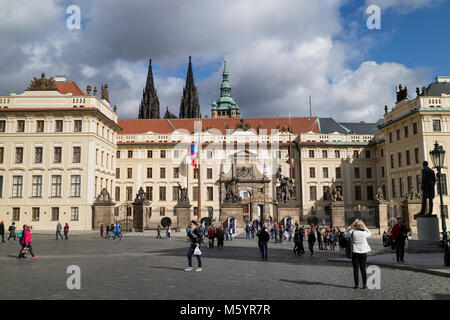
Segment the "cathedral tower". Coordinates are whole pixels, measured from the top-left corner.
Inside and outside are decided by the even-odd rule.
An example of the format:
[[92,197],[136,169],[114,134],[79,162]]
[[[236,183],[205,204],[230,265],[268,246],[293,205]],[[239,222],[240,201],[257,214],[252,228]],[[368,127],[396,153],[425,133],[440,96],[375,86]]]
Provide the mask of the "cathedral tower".
[[187,72],[186,84],[184,88],[183,95],[181,101],[180,106],[179,119],[188,118],[200,118],[200,108],[198,94],[197,89],[195,86],[193,73],[192,66],[191,57],[189,57],[188,74]]
[[231,95],[231,87],[229,81],[229,74],[227,70],[226,61],[224,61],[223,78],[221,86],[221,92],[220,97],[217,101],[214,100],[211,107],[211,114],[212,118],[240,118],[240,111],[239,107]]
[[139,119],[160,119],[160,105],[158,97],[154,85],[152,67],[152,61],[150,58],[149,62],[149,66],[146,85],[143,91],[143,96],[139,110]]

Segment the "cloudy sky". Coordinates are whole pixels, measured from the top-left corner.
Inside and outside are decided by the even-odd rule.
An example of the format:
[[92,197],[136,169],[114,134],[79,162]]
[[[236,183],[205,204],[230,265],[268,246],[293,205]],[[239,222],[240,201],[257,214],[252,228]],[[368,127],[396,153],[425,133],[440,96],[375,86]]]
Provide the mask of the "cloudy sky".
[[[242,117],[271,116],[294,116],[307,116],[309,112],[309,95],[313,95],[313,115],[332,117],[341,121],[377,121],[382,115],[385,104],[392,106],[395,98],[395,86],[401,83],[408,86],[411,99],[415,96],[415,87],[429,84],[436,75],[450,75],[450,61],[446,55],[450,48],[448,38],[450,5],[448,0],[184,0],[85,0],[0,0],[0,94],[22,93],[33,76],[62,74],[75,81],[84,89],[89,84],[96,87],[109,83],[111,102],[119,107],[119,116],[123,119],[136,119],[146,77],[149,57],[153,60],[155,80],[163,115],[167,106],[177,116],[186,75],[188,56],[193,56],[194,73],[200,96],[202,115],[210,115],[210,104],[219,94],[223,59],[228,61],[233,94],[239,105]],[[373,3],[381,8],[381,30],[369,30],[365,22],[369,17],[365,10]],[[69,30],[66,25],[68,5],[80,6],[82,23],[80,30]]]

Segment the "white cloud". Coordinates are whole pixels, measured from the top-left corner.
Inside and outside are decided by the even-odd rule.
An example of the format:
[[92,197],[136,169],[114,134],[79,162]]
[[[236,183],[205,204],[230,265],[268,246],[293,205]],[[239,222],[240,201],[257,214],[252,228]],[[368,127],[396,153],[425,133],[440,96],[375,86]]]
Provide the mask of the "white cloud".
[[[77,81],[82,88],[89,84],[98,88],[105,83],[109,83],[111,102],[118,105],[120,118],[136,118],[146,79],[148,57],[153,57],[156,88],[160,99],[162,116],[166,106],[177,116],[185,78],[172,76],[181,65],[186,71],[188,55],[193,55],[194,74],[198,76],[201,67],[228,57],[231,82],[233,93],[240,107],[243,116],[262,116],[289,115],[304,116],[308,114],[308,94],[313,96],[314,113],[323,116],[333,115],[340,120],[360,120],[375,121],[382,113],[383,106],[393,102],[395,85],[401,82],[413,87],[425,77],[423,70],[411,69],[397,63],[384,63],[364,62],[354,67],[356,61],[363,61],[372,42],[366,38],[360,39],[353,33],[345,36],[339,9],[346,0],[268,0],[254,1],[250,0],[180,1],[154,0],[150,1],[130,0],[125,4],[119,0],[109,0],[107,12],[103,2],[79,0],[83,19],[89,19],[84,29],[80,31],[67,30],[64,23],[65,11],[56,0],[29,1],[17,0],[21,3],[1,1],[0,22],[0,49],[4,58],[0,63],[0,90],[5,94],[25,88],[32,77],[44,72],[51,75],[64,74]],[[212,98],[218,98],[222,71],[220,66],[210,77],[197,82],[203,115],[209,115]],[[433,1],[419,0],[401,0],[397,1],[379,0],[379,4],[385,9],[419,8],[431,5]]]
[[391,9],[398,13],[407,13],[414,10],[421,8],[434,6],[440,4],[446,0],[366,0],[366,5],[370,5],[374,4],[380,6],[381,9]]

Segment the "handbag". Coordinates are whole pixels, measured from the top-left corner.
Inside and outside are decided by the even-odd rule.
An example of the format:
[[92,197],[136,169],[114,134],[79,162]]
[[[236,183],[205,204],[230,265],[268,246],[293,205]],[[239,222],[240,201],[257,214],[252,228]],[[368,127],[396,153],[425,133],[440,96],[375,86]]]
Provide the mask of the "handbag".
[[347,244],[345,252],[346,258],[351,259],[352,259],[353,247],[353,231],[351,235],[351,236]]
[[202,254],[199,248],[199,246],[197,246],[194,251],[194,255],[197,255],[198,256]]

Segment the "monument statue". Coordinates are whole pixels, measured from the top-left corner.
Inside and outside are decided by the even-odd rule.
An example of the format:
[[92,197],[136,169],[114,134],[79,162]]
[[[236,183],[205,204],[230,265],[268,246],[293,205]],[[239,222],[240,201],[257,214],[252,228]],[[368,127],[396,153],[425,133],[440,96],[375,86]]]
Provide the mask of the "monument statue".
[[289,178],[284,176],[280,173],[279,172],[280,185],[277,189],[277,200],[279,203],[282,202],[286,203],[287,201],[294,200],[295,198],[295,193],[293,183]]
[[375,200],[379,202],[381,202],[385,201],[385,200],[382,189],[379,187],[377,190],[375,197]]
[[100,201],[107,202],[113,201],[112,200],[106,188],[103,188],[98,196],[96,197],[96,201]]
[[188,195],[188,191],[187,188],[183,188],[179,183],[177,183],[179,188],[178,191],[179,189],[178,203],[189,203]]
[[26,90],[27,91],[56,91],[57,89],[55,83],[55,81],[53,77],[46,79],[44,72],[43,74],[42,72],[40,80],[35,77],[34,76],[32,81]]
[[224,197],[224,202],[226,202],[237,203],[241,201],[241,199],[238,193],[237,186],[239,179],[235,177],[233,177],[233,178],[225,182],[226,192],[225,199]]
[[146,195],[146,194],[143,188],[141,187],[136,195],[136,198],[134,202],[137,203],[142,202],[146,200],[147,200]]
[[407,87],[406,87],[403,89],[401,84],[400,84],[397,90],[397,103],[406,99],[407,99]]
[[341,193],[340,189],[334,188],[333,189],[331,195],[331,201],[334,202],[340,202],[344,201],[342,196]]
[[420,213],[417,215],[425,215],[426,207],[426,200],[429,199],[429,206],[428,215],[432,216],[433,206],[433,200],[435,196],[435,191],[436,177],[434,171],[428,167],[428,162],[424,160],[423,164],[422,177],[422,187],[421,185],[422,192],[422,204]]
[[413,190],[412,190],[406,195],[406,199],[404,200],[410,201],[421,200],[421,195],[415,191]]

